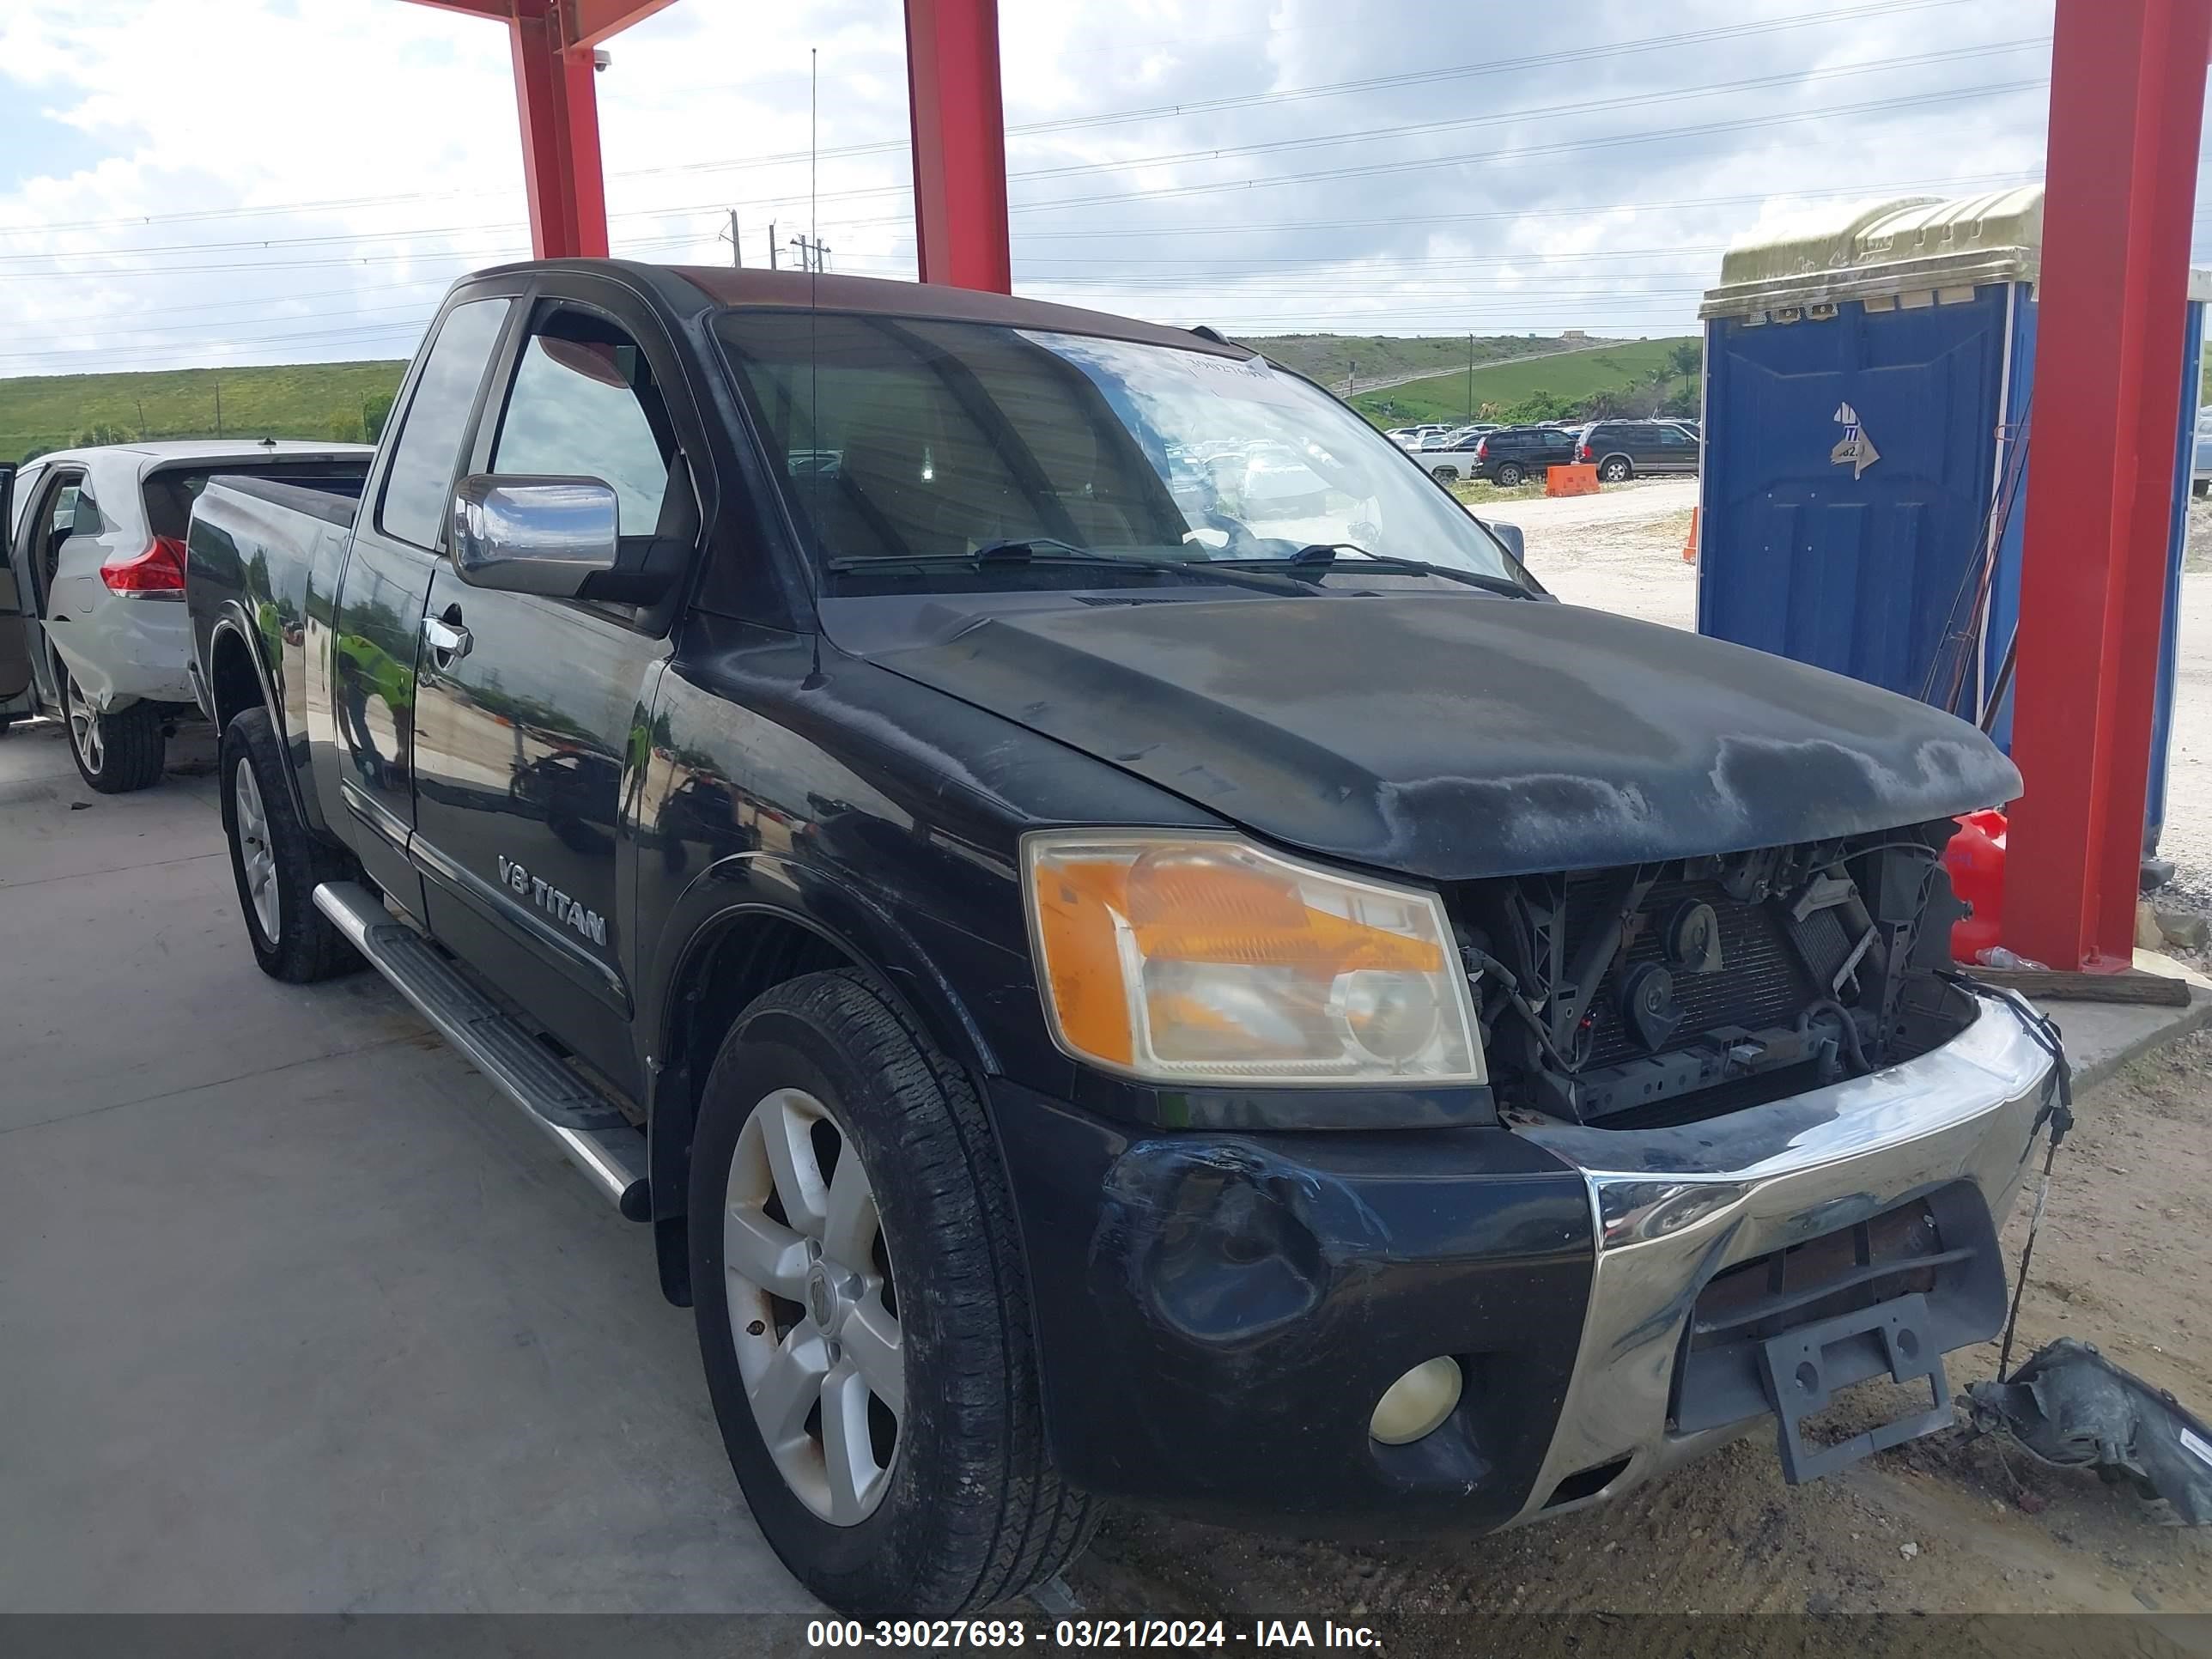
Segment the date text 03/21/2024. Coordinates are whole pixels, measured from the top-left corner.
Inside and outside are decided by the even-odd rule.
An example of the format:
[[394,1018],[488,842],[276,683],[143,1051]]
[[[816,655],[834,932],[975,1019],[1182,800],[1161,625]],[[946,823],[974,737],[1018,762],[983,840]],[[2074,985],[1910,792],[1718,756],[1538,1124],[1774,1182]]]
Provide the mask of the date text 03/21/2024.
[[813,1620],[805,1636],[810,1648],[1018,1648],[1032,1644],[1062,1649],[1224,1648],[1233,1644],[1257,1649],[1313,1648],[1379,1650],[1381,1643],[1370,1627],[1299,1619],[1256,1620],[1247,1628],[1231,1626],[1223,1620],[1141,1619],[1060,1619],[1049,1626],[1033,1626],[1018,1619],[924,1620]]

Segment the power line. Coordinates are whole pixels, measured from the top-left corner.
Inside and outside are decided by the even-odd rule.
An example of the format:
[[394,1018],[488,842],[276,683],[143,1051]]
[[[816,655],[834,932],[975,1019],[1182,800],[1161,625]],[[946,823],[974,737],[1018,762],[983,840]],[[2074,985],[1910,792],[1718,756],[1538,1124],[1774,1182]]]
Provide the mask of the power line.
[[[1011,204],[1012,212],[1026,212],[1204,194],[1341,179],[1360,178],[1457,166],[1478,161],[1497,163],[1596,149],[1812,123],[1838,117],[1960,101],[2048,87],[2048,76],[1777,114],[1547,144],[1517,146],[1501,150],[1182,186],[1166,186],[1127,192]],[[884,222],[854,221],[854,226]]]
[[[1293,101],[1455,78],[1514,72],[1563,63],[1642,52],[1896,13],[1966,3],[1968,0],[1880,0],[1869,3],[1620,41],[1602,42],[1518,58],[1330,83],[1009,125],[1009,137],[1144,119],[1164,118],[1250,105]],[[368,207],[416,205],[425,201],[461,199],[514,191],[513,185],[438,191],[323,198],[258,205],[75,221],[14,228],[48,231],[131,228],[157,223],[199,222]],[[675,164],[618,172],[609,176],[623,179],[671,175],[725,168],[797,164],[809,158],[804,150],[757,158]],[[891,153],[910,148],[903,139],[833,148],[818,153],[823,159]]]
[[[1009,171],[1008,183],[1179,165],[1346,144],[1384,142],[1430,134],[1560,118],[1885,71],[1992,56],[2048,44],[2048,35],[2021,40],[1942,50],[1602,99],[1510,109],[1442,120],[1051,167]],[[129,257],[174,252],[197,253],[333,245],[355,246],[373,241],[451,235],[485,235],[521,228],[520,222],[368,232],[323,232],[295,236],[250,238],[224,242],[183,242],[130,247],[0,253],[0,264],[82,258]],[[708,210],[737,212],[716,203],[626,210],[609,217],[671,217]],[[911,182],[825,192],[831,199],[850,199],[909,193]],[[59,228],[42,228],[41,234],[57,233]]]

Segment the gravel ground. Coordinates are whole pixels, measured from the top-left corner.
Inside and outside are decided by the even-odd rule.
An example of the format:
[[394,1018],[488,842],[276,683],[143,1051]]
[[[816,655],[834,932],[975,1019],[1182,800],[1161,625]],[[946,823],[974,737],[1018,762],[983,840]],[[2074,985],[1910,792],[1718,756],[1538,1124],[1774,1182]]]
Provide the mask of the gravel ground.
[[[1755,1435],[1613,1505],[1487,1538],[1356,1547],[1265,1540],[1185,1522],[1117,1514],[1069,1578],[1076,1595],[1097,1609],[1241,1620],[1294,1614],[1369,1622],[1393,1652],[1455,1651],[1468,1623],[1521,1613],[1594,1616],[1585,1649],[1620,1656],[1678,1648],[1681,1632],[1620,1621],[1619,1614],[2212,1611],[2212,1539],[2152,1523],[2134,1496],[1951,1431],[1873,1457],[1840,1475],[1792,1492],[1782,1482],[1770,1435]],[[2204,1129],[2212,1034],[2199,1034],[2135,1065],[2083,1098],[2057,1178],[2021,1321],[2024,1352],[2064,1333],[2081,1336],[2203,1413],[2212,1407],[2212,1278],[2197,1224],[2212,1208]],[[1530,565],[1560,597],[1686,628],[1694,624],[1696,569],[1680,557],[1696,483],[1668,479],[1614,489],[1593,497],[1470,503],[1527,530]],[[2192,573],[2185,578],[2181,660],[2166,847],[2191,894],[2212,895],[2212,507],[2192,510]],[[1727,1652],[1869,1652],[1882,1644],[1875,1628],[1777,1620],[1727,1627]],[[1995,1372],[1994,1344],[1951,1360],[1954,1389]],[[1870,1421],[1895,1413],[1886,1383],[1868,1383],[1854,1402]],[[2026,1215],[2016,1213],[2004,1239],[2008,1261],[2017,1261]],[[1943,1646],[1981,1649],[1960,1626],[1946,1626]]]

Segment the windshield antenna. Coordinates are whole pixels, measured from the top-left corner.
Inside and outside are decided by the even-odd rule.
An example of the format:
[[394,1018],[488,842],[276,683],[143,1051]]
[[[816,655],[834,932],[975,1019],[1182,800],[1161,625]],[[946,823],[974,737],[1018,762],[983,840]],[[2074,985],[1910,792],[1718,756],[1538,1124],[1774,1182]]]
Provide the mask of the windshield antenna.
[[[809,335],[811,485],[815,496],[811,514],[814,535],[818,545],[823,521],[823,434],[820,423],[817,294],[820,262],[817,212],[818,188],[818,47],[810,47],[809,240],[815,244],[809,260]],[[821,595],[817,575],[816,624],[812,641],[812,664],[807,684],[812,687],[822,681],[821,644],[823,624],[819,608]]]

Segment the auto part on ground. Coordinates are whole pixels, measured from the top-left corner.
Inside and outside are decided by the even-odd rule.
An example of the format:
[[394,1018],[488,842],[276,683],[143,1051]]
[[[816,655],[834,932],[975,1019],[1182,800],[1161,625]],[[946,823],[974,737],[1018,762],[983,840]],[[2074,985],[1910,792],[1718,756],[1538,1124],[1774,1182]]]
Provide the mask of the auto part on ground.
[[2069,1337],[2057,1339],[2029,1358],[2010,1381],[1972,1383],[1967,1389],[1973,1425],[1981,1432],[2006,1432],[2033,1456],[2056,1468],[2094,1468],[2106,1482],[2130,1481],[2144,1497],[2166,1504],[2175,1522],[2196,1526],[2212,1524],[2212,1427],[2182,1407],[2170,1392],[2160,1390],[2116,1365],[2091,1346]]

